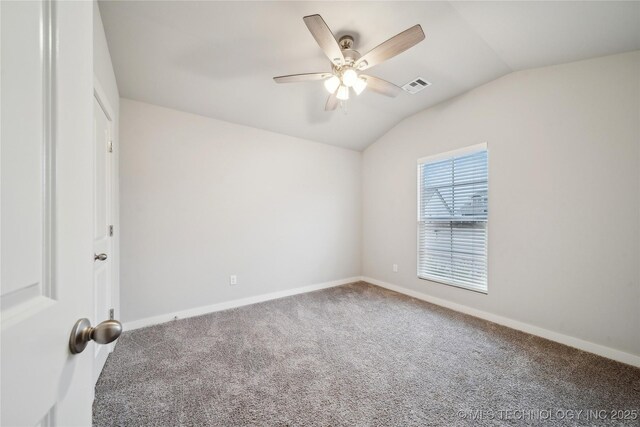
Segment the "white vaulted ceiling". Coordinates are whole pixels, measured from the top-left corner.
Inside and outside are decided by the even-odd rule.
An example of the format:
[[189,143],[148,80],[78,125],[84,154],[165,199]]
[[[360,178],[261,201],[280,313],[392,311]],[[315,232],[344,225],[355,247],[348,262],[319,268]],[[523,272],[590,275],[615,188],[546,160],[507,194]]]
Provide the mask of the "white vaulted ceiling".
[[[121,2],[101,1],[100,8],[121,96],[245,125],[357,150],[363,149],[405,117],[514,71],[640,49],[640,2],[199,2],[167,1]],[[328,61],[305,26],[302,16],[320,13],[336,35],[351,34],[355,36],[355,49],[363,54],[381,42],[415,24],[421,24],[427,39],[410,50],[366,72],[401,86],[419,75],[431,82],[432,86],[413,96],[403,92],[394,99],[367,92],[348,101],[346,111],[324,112],[326,93],[321,82],[275,85],[272,76],[331,70]]]

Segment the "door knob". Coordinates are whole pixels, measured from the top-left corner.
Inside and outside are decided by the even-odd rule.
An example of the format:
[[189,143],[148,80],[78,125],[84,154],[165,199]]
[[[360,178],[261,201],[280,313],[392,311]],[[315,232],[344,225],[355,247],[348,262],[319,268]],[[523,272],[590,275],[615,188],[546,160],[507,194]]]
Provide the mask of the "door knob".
[[94,254],[94,261],[98,260],[103,261],[107,260],[107,254],[103,253],[99,254]]
[[112,342],[118,338],[122,331],[122,324],[118,321],[113,319],[104,321],[97,325],[95,328],[91,326],[89,319],[83,318],[77,321],[72,330],[70,336],[69,347],[72,354],[76,354],[83,351],[92,339],[99,344],[107,344]]

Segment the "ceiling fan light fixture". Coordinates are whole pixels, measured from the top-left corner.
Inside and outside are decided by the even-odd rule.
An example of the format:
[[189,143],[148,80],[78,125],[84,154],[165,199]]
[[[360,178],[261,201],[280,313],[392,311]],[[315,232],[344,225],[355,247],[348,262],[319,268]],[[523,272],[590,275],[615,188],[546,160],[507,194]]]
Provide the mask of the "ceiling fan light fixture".
[[303,16],[305,24],[318,45],[331,63],[331,71],[277,76],[272,79],[277,83],[288,83],[314,81],[322,81],[326,89],[330,94],[325,104],[325,111],[334,111],[340,105],[344,106],[344,101],[349,100],[351,87],[358,96],[366,89],[371,92],[395,98],[403,89],[390,82],[367,74],[359,75],[360,72],[391,59],[424,40],[425,36],[422,27],[418,24],[388,39],[363,55],[354,49],[354,37],[347,34],[337,39],[326,23],[319,14]]
[[336,76],[334,75],[329,78],[325,80],[324,85],[326,90],[331,94],[335,93],[335,92],[340,84],[340,79]]
[[344,101],[349,99],[349,88],[343,85],[341,85],[338,89],[336,97],[340,100]]
[[367,85],[367,82],[365,78],[359,77],[353,85],[353,88],[356,94],[356,95],[360,95],[363,92]]
[[355,84],[358,79],[358,75],[356,71],[351,68],[347,68],[342,74],[342,82],[345,86],[350,87],[351,87]]

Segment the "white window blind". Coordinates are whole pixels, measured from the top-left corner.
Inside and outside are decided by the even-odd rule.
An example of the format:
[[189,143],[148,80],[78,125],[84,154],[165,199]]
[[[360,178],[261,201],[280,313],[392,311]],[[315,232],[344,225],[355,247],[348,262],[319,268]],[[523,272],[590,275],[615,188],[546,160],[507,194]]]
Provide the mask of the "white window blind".
[[486,144],[481,145],[425,159],[418,160],[418,277],[481,292],[487,293],[487,245],[488,223],[488,156]]

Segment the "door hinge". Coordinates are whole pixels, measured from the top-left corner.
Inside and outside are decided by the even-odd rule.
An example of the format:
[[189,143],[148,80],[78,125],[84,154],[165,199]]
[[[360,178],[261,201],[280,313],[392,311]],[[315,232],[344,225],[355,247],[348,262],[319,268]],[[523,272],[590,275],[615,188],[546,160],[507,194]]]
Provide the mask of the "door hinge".
[[111,225],[109,227],[109,236],[112,237],[114,232],[114,227],[115,226]]
[[114,310],[112,307],[109,311],[109,319],[112,320],[114,319]]
[[108,145],[108,152],[111,153],[113,152],[113,144],[112,140],[109,140]]

